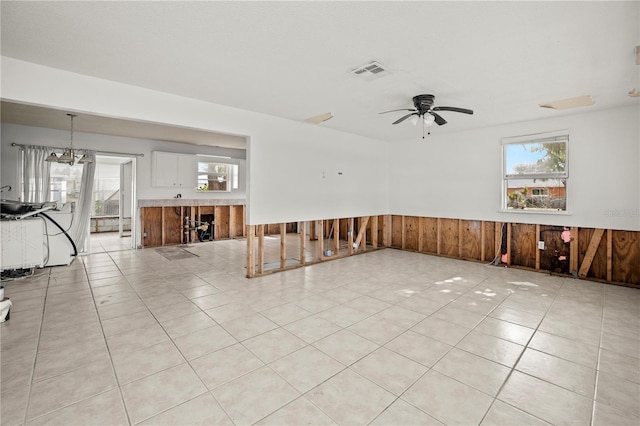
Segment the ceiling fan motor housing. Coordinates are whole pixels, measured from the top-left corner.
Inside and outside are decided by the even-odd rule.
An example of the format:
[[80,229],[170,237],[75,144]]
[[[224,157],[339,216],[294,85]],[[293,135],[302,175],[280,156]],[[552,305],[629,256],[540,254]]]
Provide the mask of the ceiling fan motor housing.
[[420,116],[426,113],[432,108],[434,102],[435,96],[430,94],[424,94],[418,95],[413,97],[413,102],[415,107],[418,111]]

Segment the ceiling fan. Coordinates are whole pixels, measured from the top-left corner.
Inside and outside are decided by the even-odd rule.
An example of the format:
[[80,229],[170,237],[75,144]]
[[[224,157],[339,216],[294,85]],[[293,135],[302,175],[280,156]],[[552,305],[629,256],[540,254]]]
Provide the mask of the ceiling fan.
[[432,125],[434,121],[437,125],[443,125],[448,122],[435,111],[449,111],[473,115],[473,110],[463,108],[455,107],[439,106],[433,107],[435,96],[430,94],[423,94],[412,97],[415,108],[411,109],[399,109],[381,112],[380,114],[399,111],[411,111],[410,113],[405,115],[392,123],[393,125],[398,124],[413,116],[414,116],[418,119],[423,118],[423,122],[427,127]]

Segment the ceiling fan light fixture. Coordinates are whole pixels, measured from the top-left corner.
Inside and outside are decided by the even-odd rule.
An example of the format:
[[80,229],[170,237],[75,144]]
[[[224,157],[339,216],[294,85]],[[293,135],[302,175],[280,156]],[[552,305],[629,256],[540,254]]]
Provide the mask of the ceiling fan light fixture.
[[58,159],[57,161],[60,163],[73,165],[73,164],[75,160],[74,152],[70,149],[65,149],[63,153]]
[[560,110],[568,109],[586,106],[590,106],[594,104],[593,98],[589,95],[585,95],[572,98],[564,99],[550,102],[539,104],[540,107],[545,108]]
[[58,162],[58,160],[59,160],[57,155],[55,152],[51,152],[51,154],[44,160],[47,162]]
[[88,164],[93,163],[93,159],[91,159],[86,153],[76,162],[79,164]]
[[433,115],[429,114],[425,114],[424,118],[424,122],[425,126],[430,127],[434,124],[435,120],[435,118]]

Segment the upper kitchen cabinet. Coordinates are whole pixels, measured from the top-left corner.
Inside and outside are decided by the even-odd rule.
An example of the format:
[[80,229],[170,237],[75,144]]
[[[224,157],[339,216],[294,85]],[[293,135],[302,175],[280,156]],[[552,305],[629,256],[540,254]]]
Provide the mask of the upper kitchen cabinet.
[[188,188],[196,189],[197,185],[197,157],[194,155],[154,151],[152,154],[152,186],[159,187],[165,187]]

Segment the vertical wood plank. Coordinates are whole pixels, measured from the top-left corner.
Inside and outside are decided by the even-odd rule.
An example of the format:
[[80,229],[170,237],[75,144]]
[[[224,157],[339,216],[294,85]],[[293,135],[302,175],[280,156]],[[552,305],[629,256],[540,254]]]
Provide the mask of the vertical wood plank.
[[235,216],[235,206],[230,204],[229,209],[229,238],[231,239],[235,238],[236,223]]
[[378,216],[372,216],[371,219],[371,240],[373,249],[377,249],[378,247]]
[[511,265],[511,245],[512,231],[511,222],[507,223],[507,265]]
[[254,259],[255,241],[255,225],[248,225],[247,252],[247,277],[251,278],[255,276],[255,263]]
[[339,252],[339,243],[340,245],[339,238],[340,223],[339,219],[334,219],[333,223],[334,233],[334,237],[333,235],[334,241],[334,255],[338,256]]
[[281,223],[280,226],[280,266],[281,268],[285,268],[286,264],[286,223]]
[[606,271],[607,281],[611,282],[612,280],[612,264],[613,252],[612,235],[612,231],[611,229],[607,229],[606,234],[607,232],[607,260]]
[[385,215],[383,221],[383,246],[388,247],[390,247],[391,237],[391,215]]
[[499,222],[495,222],[494,231],[494,239],[495,249],[494,258],[491,260],[495,261],[495,256],[500,257],[502,253],[502,231],[503,223]]
[[571,227],[570,254],[570,273],[576,276],[578,272],[579,260],[579,227]]
[[353,254],[353,245],[354,239],[353,235],[354,231],[354,219],[352,216],[348,221],[348,239],[347,237],[348,243],[348,254],[351,255]]
[[536,223],[536,231],[535,229],[536,235],[536,250],[535,265],[535,269],[538,270],[540,269],[540,250],[537,245],[539,244],[537,243],[541,240],[540,225]]
[[306,223],[308,222],[299,222],[299,235],[300,257],[300,261],[302,265],[306,265]]
[[258,273],[263,273],[264,269],[264,244],[265,226],[266,225],[262,224],[258,226]]
[[586,278],[594,258],[600,242],[604,233],[604,229],[597,228],[594,232],[592,236],[578,273],[579,278]]
[[324,221],[322,220],[318,220],[316,224],[316,230],[318,242],[317,249],[318,247],[318,259],[320,260],[324,260]]
[[418,251],[423,253],[424,249],[424,238],[426,219],[423,217],[419,217],[418,222]]
[[486,231],[486,225],[485,221],[481,221],[481,234],[480,238],[481,242],[481,261],[484,262],[486,261],[486,249],[485,245]]
[[161,207],[161,245],[164,246],[165,244],[165,207]]
[[441,218],[437,218],[437,232],[436,230],[437,236],[437,254],[440,255],[442,251],[442,242],[441,238],[442,230],[442,222]]
[[401,226],[402,230],[401,239],[401,247],[402,249],[406,249],[406,222],[404,214],[401,218]]
[[463,221],[459,219],[457,220],[458,224],[458,257],[460,258],[464,257],[462,255],[463,250],[462,246],[463,238]]
[[356,251],[362,247],[362,250],[365,251],[366,249],[366,231],[368,222],[370,218],[369,216],[365,216],[360,222],[359,227],[360,227],[356,240],[354,244],[356,248]]

